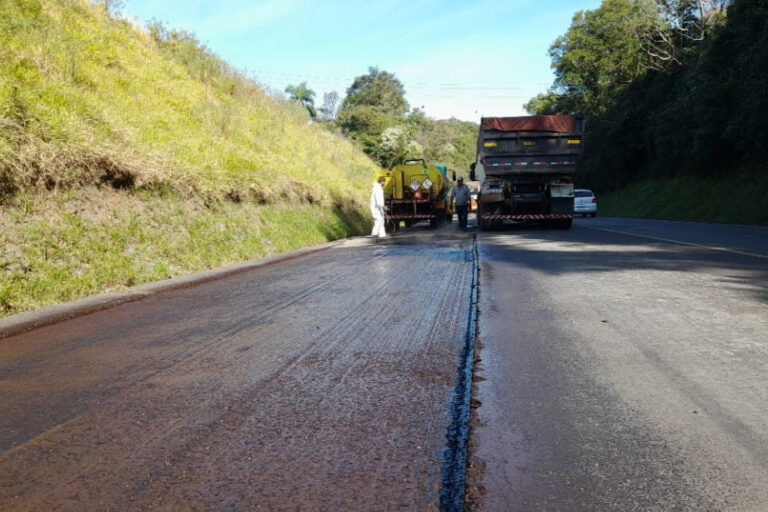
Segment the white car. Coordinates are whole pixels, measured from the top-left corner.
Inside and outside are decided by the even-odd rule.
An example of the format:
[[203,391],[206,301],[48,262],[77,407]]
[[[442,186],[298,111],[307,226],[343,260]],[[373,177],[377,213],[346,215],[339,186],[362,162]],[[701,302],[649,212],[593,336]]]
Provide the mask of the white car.
[[597,201],[592,191],[588,189],[574,189],[574,213],[586,216],[596,217],[597,213]]

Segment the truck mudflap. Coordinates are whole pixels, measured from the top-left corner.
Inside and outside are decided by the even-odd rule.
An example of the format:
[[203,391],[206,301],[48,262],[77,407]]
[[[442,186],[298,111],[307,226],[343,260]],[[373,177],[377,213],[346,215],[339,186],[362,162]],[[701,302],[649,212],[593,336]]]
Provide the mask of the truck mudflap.
[[433,214],[397,214],[393,215],[388,215],[388,218],[395,220],[430,220],[438,218]]
[[388,203],[393,204],[427,204],[431,201],[428,199],[392,199],[387,201]]
[[505,220],[528,221],[560,219],[564,220],[568,219],[572,219],[576,216],[573,214],[536,214],[514,215],[486,214],[481,215],[481,220],[494,221]]

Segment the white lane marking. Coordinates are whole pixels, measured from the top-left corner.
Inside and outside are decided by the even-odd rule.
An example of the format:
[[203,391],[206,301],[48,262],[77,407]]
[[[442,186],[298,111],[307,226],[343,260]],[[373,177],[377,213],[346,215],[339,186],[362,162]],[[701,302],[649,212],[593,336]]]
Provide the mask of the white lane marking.
[[605,228],[592,226],[580,226],[588,229],[599,230],[613,233],[629,235],[637,237],[644,238],[671,243],[712,250],[717,251],[727,252],[740,255],[754,257],[768,260],[768,255],[766,255],[719,246],[700,244],[672,239],[636,233]]

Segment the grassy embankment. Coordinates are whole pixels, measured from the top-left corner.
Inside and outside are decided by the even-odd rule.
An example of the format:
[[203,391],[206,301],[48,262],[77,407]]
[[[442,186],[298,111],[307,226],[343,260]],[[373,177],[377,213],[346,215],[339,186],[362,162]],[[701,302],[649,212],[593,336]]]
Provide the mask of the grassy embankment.
[[640,181],[616,192],[598,195],[599,215],[705,222],[762,225],[768,225],[768,173],[742,172],[724,176],[707,176],[693,177],[684,175],[667,178]]
[[347,141],[308,123],[303,109],[265,94],[257,85],[240,75],[186,34],[159,29],[148,32],[108,16],[85,0],[6,0],[0,18],[0,316],[142,283],[207,269],[359,233],[367,227],[366,196],[375,165]]

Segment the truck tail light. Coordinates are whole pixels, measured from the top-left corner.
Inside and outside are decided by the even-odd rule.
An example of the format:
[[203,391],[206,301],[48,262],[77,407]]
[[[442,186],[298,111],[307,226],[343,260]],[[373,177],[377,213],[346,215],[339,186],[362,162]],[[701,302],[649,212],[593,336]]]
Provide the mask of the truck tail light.
[[597,202],[596,198],[593,198],[592,203],[597,204]]

